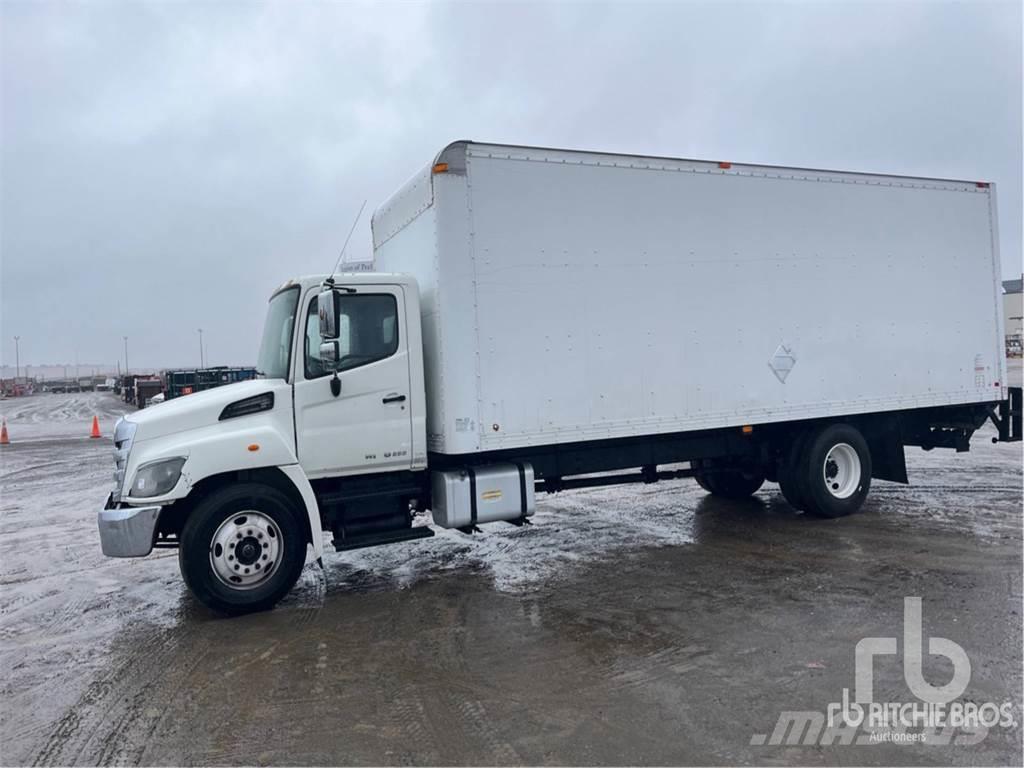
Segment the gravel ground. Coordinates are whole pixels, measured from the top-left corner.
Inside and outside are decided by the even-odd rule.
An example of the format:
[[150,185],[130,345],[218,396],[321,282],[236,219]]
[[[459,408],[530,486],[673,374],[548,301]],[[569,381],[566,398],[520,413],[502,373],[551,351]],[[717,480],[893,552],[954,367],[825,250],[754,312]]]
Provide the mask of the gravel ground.
[[[990,444],[991,429],[975,437],[971,454],[908,450],[912,486],[877,483],[862,513],[840,521],[811,520],[789,508],[772,483],[741,504],[709,498],[690,480],[542,496],[533,527],[490,525],[478,536],[446,531],[432,539],[325,557],[325,569],[307,567],[299,586],[276,611],[232,620],[219,619],[193,600],[179,581],[175,552],[162,552],[142,560],[108,560],[100,554],[94,516],[111,483],[111,427],[123,404],[109,394],[42,395],[0,403],[14,442],[0,453],[0,764],[792,764],[1021,764],[1021,592],[1022,460],[1020,445]],[[925,635],[949,638],[964,647],[973,665],[966,701],[1012,703],[1014,726],[992,729],[976,744],[751,745],[759,734],[770,736],[782,710],[823,710],[853,684],[854,647],[865,636],[902,636],[903,596],[922,596]],[[898,660],[877,660],[875,685],[885,701],[911,701]],[[950,664],[926,655],[924,675],[937,686],[950,678]],[[100,415],[104,440],[86,438],[93,413]]]

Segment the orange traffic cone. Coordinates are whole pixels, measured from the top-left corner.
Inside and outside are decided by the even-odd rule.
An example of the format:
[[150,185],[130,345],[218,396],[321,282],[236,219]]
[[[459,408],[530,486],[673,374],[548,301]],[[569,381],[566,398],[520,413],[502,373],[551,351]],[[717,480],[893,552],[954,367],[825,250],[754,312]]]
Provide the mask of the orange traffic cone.
[[98,417],[94,415],[91,431],[90,438],[101,438],[100,428],[99,426]]
[[0,426],[0,445],[8,445],[10,442],[7,428],[6,421],[4,418],[2,421],[2,426]]

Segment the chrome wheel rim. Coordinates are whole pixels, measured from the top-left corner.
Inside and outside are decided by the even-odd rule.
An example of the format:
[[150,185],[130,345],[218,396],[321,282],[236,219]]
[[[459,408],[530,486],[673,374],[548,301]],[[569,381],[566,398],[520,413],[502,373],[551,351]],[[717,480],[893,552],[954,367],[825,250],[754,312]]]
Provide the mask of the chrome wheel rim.
[[854,448],[846,443],[841,443],[832,447],[826,456],[823,465],[823,479],[828,492],[835,498],[844,499],[848,498],[856,492],[860,485],[862,468],[859,456]]
[[247,590],[255,588],[267,581],[280,565],[284,551],[282,535],[278,526],[269,516],[254,510],[245,510],[235,514],[221,523],[214,534],[210,545],[210,564],[218,580],[232,589]]

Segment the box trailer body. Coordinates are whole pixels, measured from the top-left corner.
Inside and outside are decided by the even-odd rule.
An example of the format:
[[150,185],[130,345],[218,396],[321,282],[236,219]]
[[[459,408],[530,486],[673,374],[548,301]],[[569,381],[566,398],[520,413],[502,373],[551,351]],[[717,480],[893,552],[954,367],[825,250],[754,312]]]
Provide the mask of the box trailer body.
[[443,173],[427,167],[380,209],[373,220],[375,266],[381,271],[414,274],[420,287],[427,395],[427,435],[429,450],[450,454],[1005,399],[994,188],[990,185],[881,176],[458,143],[442,152]]
[[1021,439],[1021,391],[1006,384],[994,188],[988,184],[454,142],[373,214],[375,270],[291,279],[271,295],[255,378],[178,398],[122,419],[115,429],[115,485],[97,518],[103,551],[110,556],[143,557],[156,547],[177,548],[184,581],[203,602],[229,614],[269,608],[292,587],[304,563],[321,557],[326,529],[338,551],[429,537],[434,525],[473,533],[484,523],[527,524],[540,492],[687,477],[721,498],[743,498],[772,481],[795,509],[833,518],[857,511],[875,479],[907,483],[904,447],[968,449],[972,434],[990,418],[1001,442]]

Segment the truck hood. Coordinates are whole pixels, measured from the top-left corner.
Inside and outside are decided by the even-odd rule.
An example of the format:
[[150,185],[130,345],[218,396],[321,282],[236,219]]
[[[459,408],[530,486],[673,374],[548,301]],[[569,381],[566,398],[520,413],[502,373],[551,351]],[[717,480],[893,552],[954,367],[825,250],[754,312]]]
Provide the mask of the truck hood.
[[[124,419],[137,425],[135,443],[216,424],[224,408],[230,404],[243,399],[279,389],[284,382],[280,380],[258,379],[234,383],[173,399],[127,415]],[[280,407],[280,403],[275,403],[275,407]]]

